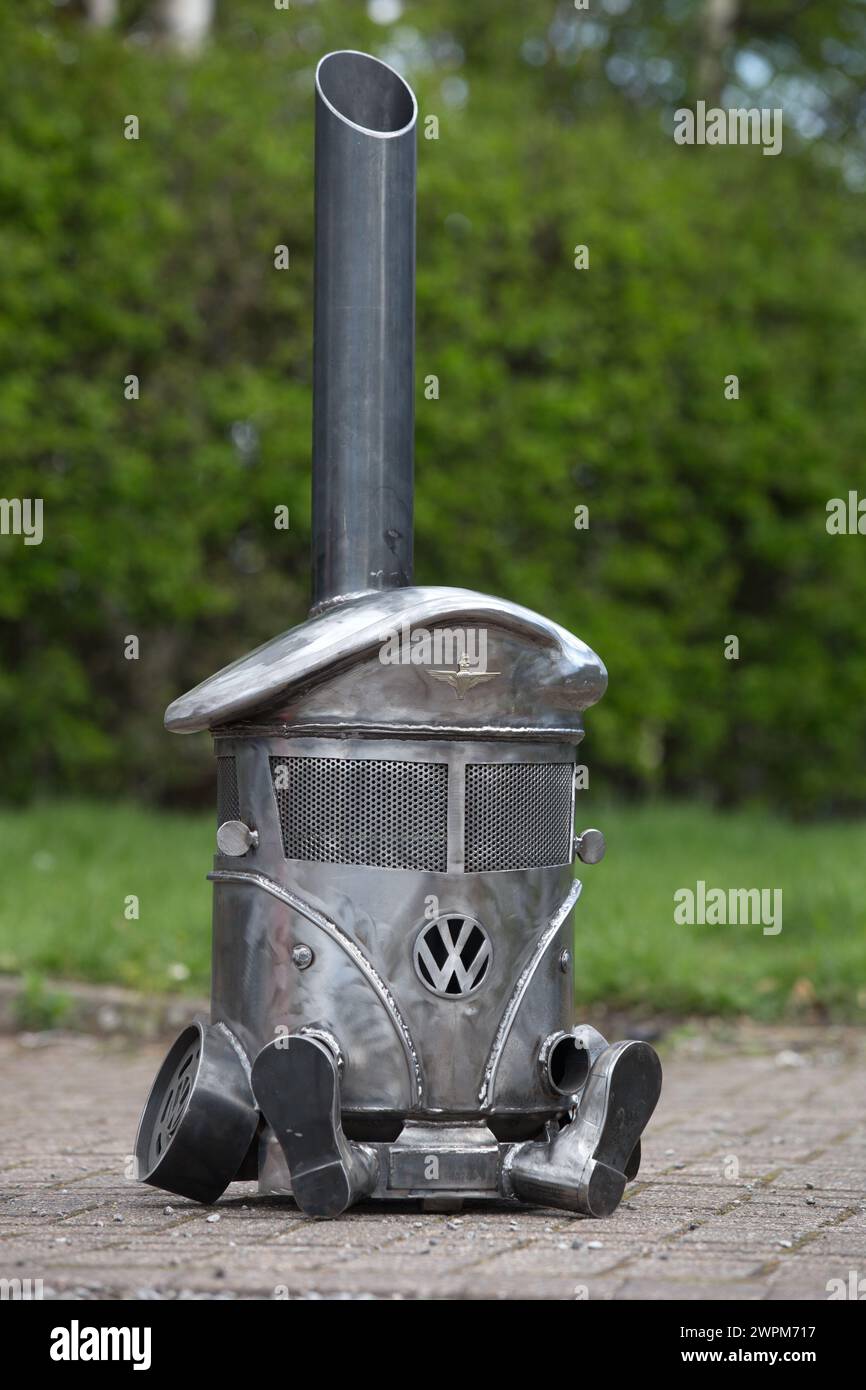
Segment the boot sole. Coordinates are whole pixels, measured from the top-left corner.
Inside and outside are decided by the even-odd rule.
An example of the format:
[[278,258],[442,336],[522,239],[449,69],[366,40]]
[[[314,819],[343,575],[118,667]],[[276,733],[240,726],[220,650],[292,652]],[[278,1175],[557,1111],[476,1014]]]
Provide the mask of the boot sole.
[[599,1100],[602,1113],[599,1135],[582,1178],[583,1209],[590,1215],[601,1217],[611,1215],[621,1200],[627,1180],[636,1169],[634,1159],[639,1139],[655,1108],[661,1092],[662,1068],[654,1049],[644,1042],[626,1042],[619,1045],[604,1075],[596,1078],[603,1090]]
[[261,1051],[253,1064],[252,1081],[255,1095],[282,1148],[291,1175],[292,1193],[300,1209],[310,1216],[333,1217],[342,1214],[354,1199],[350,1175],[353,1159],[341,1127],[337,1066],[323,1045],[311,1038],[290,1037],[281,1048],[272,1042]]

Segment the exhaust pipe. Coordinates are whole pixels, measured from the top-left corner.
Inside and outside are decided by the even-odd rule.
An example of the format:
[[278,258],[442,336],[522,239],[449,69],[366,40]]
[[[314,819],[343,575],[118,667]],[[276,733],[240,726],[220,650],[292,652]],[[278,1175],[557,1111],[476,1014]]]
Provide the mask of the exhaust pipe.
[[412,583],[413,501],[416,100],[408,84],[386,63],[356,51],[337,51],[322,58],[316,72],[315,251],[312,536],[312,614],[350,597]]

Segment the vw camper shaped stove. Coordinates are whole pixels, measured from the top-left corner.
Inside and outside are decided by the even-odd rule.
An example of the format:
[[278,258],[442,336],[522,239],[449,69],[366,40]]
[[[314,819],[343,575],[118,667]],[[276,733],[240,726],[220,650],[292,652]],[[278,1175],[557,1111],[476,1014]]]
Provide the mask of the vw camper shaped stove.
[[557,624],[513,603],[466,590],[412,585],[414,306],[415,97],[391,67],[362,53],[336,52],[322,59],[316,74],[316,236],[313,487],[313,606],[308,620],[220,672],[169,706],[167,728],[214,735],[218,786],[211,1021],[187,1027],[169,1053],[146,1103],[135,1144],[139,1175],[148,1183],[207,1203],[234,1179],[258,1178],[261,1193],[290,1195],[309,1215],[337,1215],[359,1198],[418,1199],[448,1207],[467,1199],[526,1200],[602,1216],[612,1212],[639,1163],[639,1138],[660,1094],[661,1072],[655,1052],[643,1042],[608,1044],[592,1026],[573,1026],[572,910],[581,892],[572,859],[595,863],[605,851],[600,831],[573,832],[576,747],[583,736],[582,713],[602,696],[608,677],[597,655]]

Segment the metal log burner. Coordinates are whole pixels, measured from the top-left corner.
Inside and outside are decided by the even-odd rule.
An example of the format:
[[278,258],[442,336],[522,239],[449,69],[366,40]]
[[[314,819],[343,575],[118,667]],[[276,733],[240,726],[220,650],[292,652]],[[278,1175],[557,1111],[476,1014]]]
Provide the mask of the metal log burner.
[[209,1204],[235,1179],[257,1179],[262,1194],[290,1196],[310,1216],[335,1216],[360,1199],[420,1199],[446,1210],[478,1199],[537,1203],[601,1217],[613,1212],[640,1162],[640,1136],[659,1097],[662,1069],[644,1041],[607,1042],[592,1026],[573,1024],[572,910],[581,892],[572,860],[595,863],[605,851],[600,831],[573,832],[576,747],[583,736],[582,715],[605,691],[607,671],[592,650],[557,624],[509,601],[451,587],[414,587],[412,580],[416,99],[403,78],[373,56],[343,51],[322,58],[316,74],[316,226],[313,477],[313,603],[309,619],[204,682],[168,707],[165,726],[176,732],[213,731],[218,783],[211,1022],[195,1022],[174,1042],[145,1105],[135,1145],[139,1177],[150,1184]]

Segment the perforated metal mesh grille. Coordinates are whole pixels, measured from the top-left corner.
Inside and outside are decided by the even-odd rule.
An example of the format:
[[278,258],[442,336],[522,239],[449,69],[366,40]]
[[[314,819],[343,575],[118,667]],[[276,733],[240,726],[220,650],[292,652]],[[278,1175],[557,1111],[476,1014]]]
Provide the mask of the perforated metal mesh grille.
[[467,872],[507,870],[557,865],[571,862],[571,819],[573,764],[569,763],[473,763],[466,766],[465,826],[464,867]]
[[240,819],[240,810],[235,757],[226,755],[217,756],[217,824],[221,825],[227,821]]
[[310,861],[438,871],[447,870],[448,767],[443,763],[315,757],[271,757],[270,762],[286,858]]

